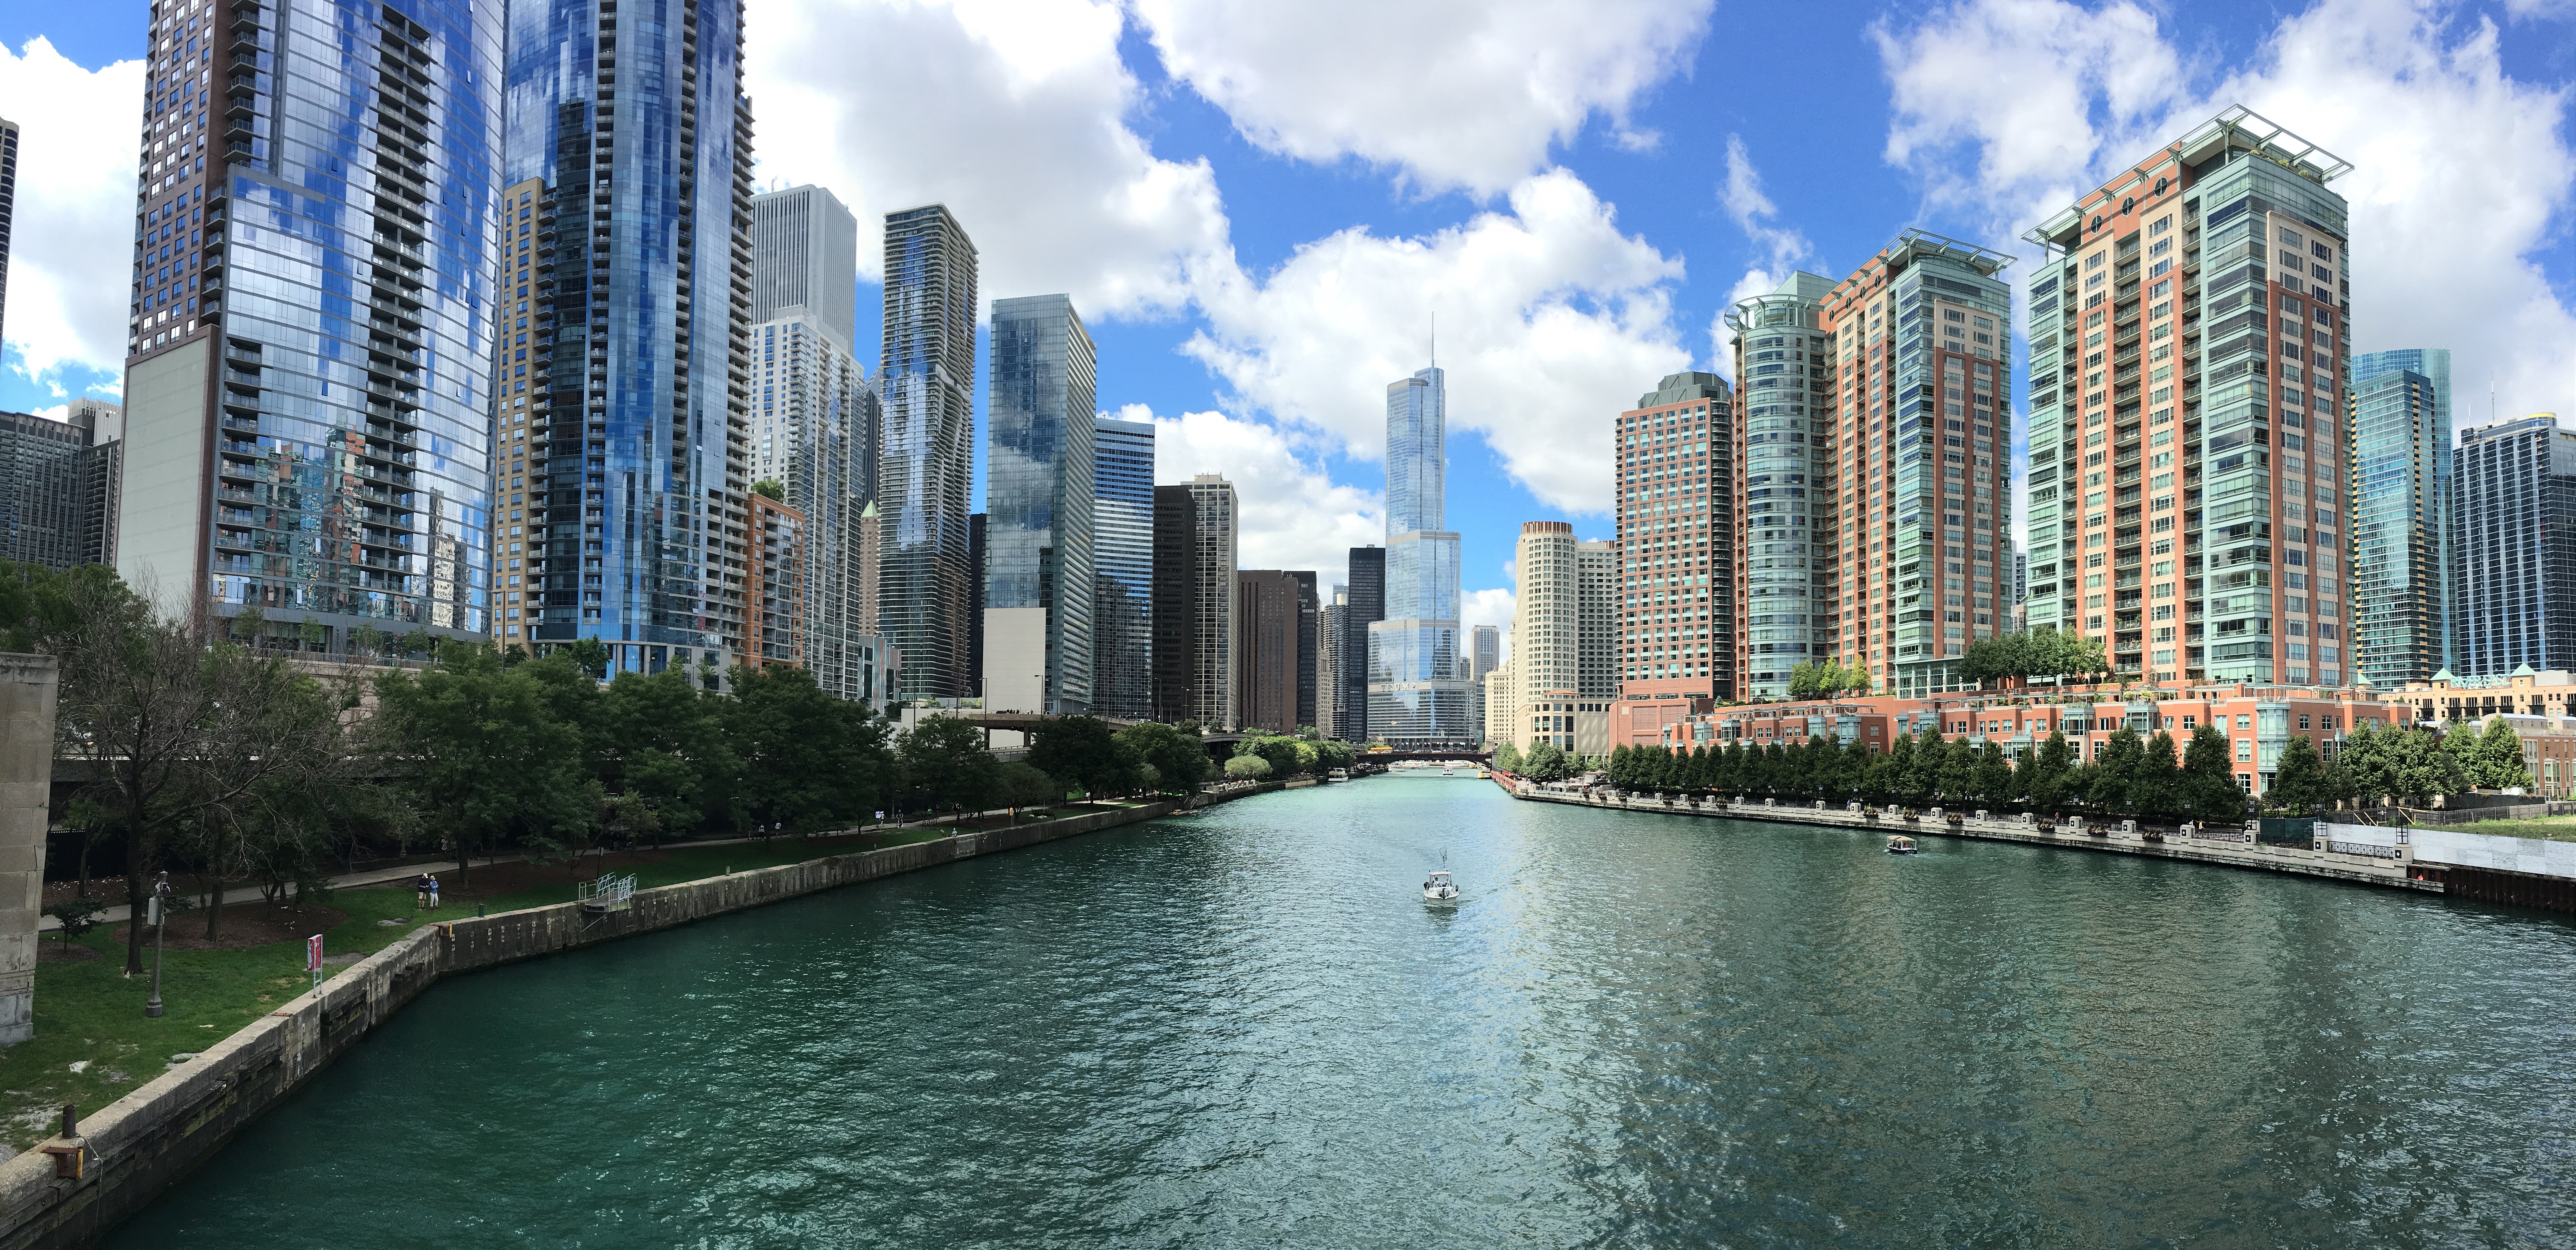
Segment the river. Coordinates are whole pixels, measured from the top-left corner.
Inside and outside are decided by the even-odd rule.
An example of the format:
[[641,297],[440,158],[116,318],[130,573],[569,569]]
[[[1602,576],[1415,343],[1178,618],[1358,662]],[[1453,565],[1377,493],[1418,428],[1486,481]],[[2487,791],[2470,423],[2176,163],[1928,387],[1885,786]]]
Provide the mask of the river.
[[[2550,915],[2204,866],[1930,837],[1919,857],[1887,857],[1869,834],[1516,803],[1468,779],[1394,777],[1253,798],[1197,814],[889,879],[439,985],[110,1238],[114,1247],[1465,1246],[2544,1246],[2576,1239],[2576,925]],[[1446,862],[1466,891],[1454,912],[1419,900],[1423,872]]]

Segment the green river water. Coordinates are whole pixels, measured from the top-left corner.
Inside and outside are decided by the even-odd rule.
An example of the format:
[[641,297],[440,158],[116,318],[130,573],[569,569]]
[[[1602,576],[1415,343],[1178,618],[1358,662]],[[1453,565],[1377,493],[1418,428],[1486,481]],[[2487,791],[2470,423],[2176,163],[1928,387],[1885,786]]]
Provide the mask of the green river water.
[[[2387,891],[2090,853],[1927,839],[1924,855],[1894,859],[1868,834],[1520,804],[1471,779],[1391,778],[1242,800],[1207,812],[925,871],[440,984],[110,1238],[114,1247],[2179,1246],[2543,1246],[2576,1244],[2576,927],[2562,918]],[[1444,857],[1466,892],[1455,910],[1425,907],[1418,884]]]

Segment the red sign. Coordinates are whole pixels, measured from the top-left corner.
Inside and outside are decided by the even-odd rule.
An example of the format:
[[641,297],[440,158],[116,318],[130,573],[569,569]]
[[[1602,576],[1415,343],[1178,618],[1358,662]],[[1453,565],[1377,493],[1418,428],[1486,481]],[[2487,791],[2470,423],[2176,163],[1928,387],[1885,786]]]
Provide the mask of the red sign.
[[309,937],[307,943],[308,971],[318,972],[323,965],[323,935],[316,934]]

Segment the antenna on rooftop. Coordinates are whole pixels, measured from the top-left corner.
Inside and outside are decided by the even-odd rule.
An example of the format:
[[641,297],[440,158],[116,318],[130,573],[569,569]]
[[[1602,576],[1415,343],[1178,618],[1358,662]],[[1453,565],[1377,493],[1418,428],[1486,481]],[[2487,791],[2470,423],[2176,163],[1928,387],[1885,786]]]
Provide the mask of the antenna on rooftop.
[[1430,360],[1430,367],[1436,369],[1436,311],[1429,313],[1430,319],[1430,348],[1429,352]]

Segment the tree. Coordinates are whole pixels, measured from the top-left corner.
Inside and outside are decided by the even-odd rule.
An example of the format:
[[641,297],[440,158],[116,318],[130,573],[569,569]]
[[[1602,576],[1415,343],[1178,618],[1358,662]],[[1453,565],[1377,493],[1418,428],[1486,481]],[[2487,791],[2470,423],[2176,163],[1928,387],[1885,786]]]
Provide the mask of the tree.
[[1946,741],[1938,737],[1931,739],[1929,745],[1940,754],[1934,784],[1944,801],[1955,806],[1964,804],[1970,800],[1970,788],[1975,766],[1975,748],[1966,734]]
[[457,647],[441,666],[416,673],[396,669],[376,677],[379,714],[369,728],[380,734],[385,756],[407,772],[416,801],[446,829],[464,882],[476,847],[514,841],[544,850],[559,849],[588,827],[596,814],[585,757],[583,726],[558,717],[552,693],[535,671],[548,666],[542,661],[507,669],[489,648]]
[[2124,723],[2109,735],[2098,755],[2086,771],[2085,796],[2090,805],[2106,813],[2125,810],[2132,800],[2133,788],[2145,770],[2145,744],[2134,729]]
[[[1508,773],[1517,773],[1520,769],[1520,757],[1515,745],[1507,739],[1499,743],[1494,750],[1492,761],[1494,769]],[[1616,767],[1620,752],[1626,751],[1625,747],[1614,750],[1614,768]],[[1614,784],[1621,784],[1618,779],[1614,777]]]
[[997,771],[997,793],[1012,811],[1015,822],[1021,808],[1043,808],[1061,800],[1066,792],[1066,783],[1025,761],[1012,761],[1000,765]]
[[1570,767],[1565,752],[1552,741],[1543,739],[1531,748],[1527,765],[1527,776],[1542,783],[1560,781],[1570,775]]
[[2001,746],[1989,738],[1979,745],[1969,786],[1972,801],[1990,808],[2001,808],[2012,802],[2014,785],[2013,769]]
[[58,920],[61,940],[67,947],[71,940],[82,936],[95,927],[104,910],[98,901],[83,894],[48,906],[44,911]]
[[2032,758],[2016,775],[2022,793],[2033,809],[2053,816],[2062,813],[2069,800],[2075,796],[2073,750],[2062,730],[2053,729],[2048,738],[2039,745]]
[[[808,670],[790,664],[736,669],[729,675],[734,697],[715,703],[724,710],[725,735],[740,768],[733,806],[757,828],[811,829],[829,824],[836,816],[870,810],[888,769],[880,746],[883,730],[870,730],[871,719],[859,705],[837,700],[821,691]],[[971,776],[978,787],[947,792],[960,805],[978,803],[990,793],[991,768],[977,764]],[[974,751],[989,763],[990,755],[982,750],[980,733],[966,727],[975,736]]]
[[[1120,729],[1114,737],[1141,765],[1153,769],[1162,787],[1186,793],[1195,790],[1213,769],[1204,744],[1196,732],[1186,732],[1174,726],[1145,722]],[[1348,744],[1339,744],[1348,753]]]
[[2169,732],[2159,730],[2146,741],[2136,770],[2129,782],[2127,808],[2138,816],[2170,820],[2189,809],[2174,741]]
[[[684,836],[709,821],[731,829],[742,763],[734,751],[729,709],[722,701],[701,692],[681,669],[652,674],[622,673],[592,703],[572,690],[560,691],[572,708],[558,706],[557,715],[587,713],[595,769],[604,793],[648,809],[651,819],[620,806],[601,809],[620,823],[611,838],[645,842],[664,835]],[[557,660],[551,671],[561,674],[571,661]]]
[[2533,785],[2518,734],[2502,715],[2490,718],[2483,732],[2473,736],[2463,730],[2446,737],[2445,742],[2459,741],[2463,774],[2471,787],[2489,789],[2526,788]]
[[2307,815],[2327,799],[2327,780],[2322,762],[2310,739],[2303,734],[2289,738],[2276,762],[2274,774],[2265,796],[2269,805],[2295,816]]
[[776,478],[764,478],[755,482],[752,487],[752,492],[773,500],[784,501],[784,484]]
[[1045,720],[1036,731],[1026,762],[1071,788],[1094,794],[1115,794],[1132,790],[1140,757],[1121,751],[1106,722],[1091,716],[1059,716]]
[[1258,755],[1237,755],[1226,761],[1225,776],[1232,781],[1259,781],[1272,775],[1272,767],[1268,760]]
[[1258,756],[1270,764],[1271,772],[1266,775],[1284,778],[1296,775],[1305,770],[1309,762],[1298,750],[1299,740],[1285,735],[1263,734],[1245,739],[1237,745],[1237,756],[1249,755]]
[[981,804],[996,792],[999,766],[983,742],[982,731],[962,718],[945,715],[928,715],[897,737],[896,753],[913,796],[934,810],[959,811]]
[[2230,740],[2212,725],[2195,727],[2184,753],[2181,784],[2186,805],[2194,819],[2208,824],[2243,819],[2245,796],[2235,778],[2230,757]]

